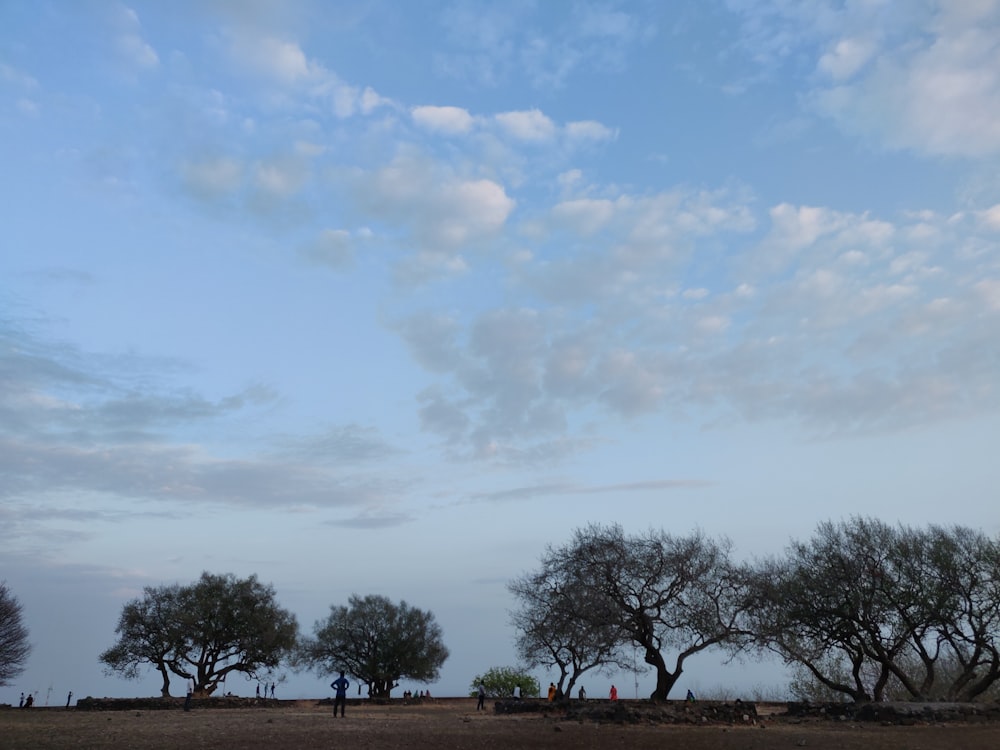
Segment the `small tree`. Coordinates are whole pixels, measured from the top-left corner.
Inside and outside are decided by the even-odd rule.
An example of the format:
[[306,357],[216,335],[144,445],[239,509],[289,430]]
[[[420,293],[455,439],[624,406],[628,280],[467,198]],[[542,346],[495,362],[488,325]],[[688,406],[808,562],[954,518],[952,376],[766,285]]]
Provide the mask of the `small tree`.
[[395,605],[385,596],[370,595],[363,598],[352,594],[347,606],[332,605],[329,617],[314,624],[315,637],[303,639],[299,648],[299,662],[322,675],[345,671],[368,685],[370,696],[378,698],[389,698],[400,677],[426,683],[438,679],[440,667],[450,654],[442,641],[442,632],[432,613],[409,606],[404,600]]
[[10,593],[5,581],[0,586],[0,685],[7,685],[23,672],[31,647],[28,641],[28,631],[22,621],[22,607],[17,598]]
[[489,698],[506,698],[512,695],[515,687],[520,687],[522,696],[527,697],[537,697],[540,693],[540,686],[537,679],[522,669],[511,667],[492,667],[483,674],[475,676],[470,685],[470,696],[478,695],[478,688],[481,683],[484,687]]

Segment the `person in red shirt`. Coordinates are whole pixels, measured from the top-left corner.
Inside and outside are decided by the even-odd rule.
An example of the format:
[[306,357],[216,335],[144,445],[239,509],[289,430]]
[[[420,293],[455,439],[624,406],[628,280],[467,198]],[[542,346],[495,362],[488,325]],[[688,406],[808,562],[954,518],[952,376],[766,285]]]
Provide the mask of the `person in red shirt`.
[[618,701],[618,695],[617,688],[612,684],[610,691],[609,697],[611,701]]

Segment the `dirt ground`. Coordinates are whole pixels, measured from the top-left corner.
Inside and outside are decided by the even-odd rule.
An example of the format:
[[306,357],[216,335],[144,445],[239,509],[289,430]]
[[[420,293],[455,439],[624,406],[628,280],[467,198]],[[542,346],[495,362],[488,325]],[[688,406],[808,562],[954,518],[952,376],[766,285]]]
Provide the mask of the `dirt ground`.
[[557,711],[550,714],[495,715],[492,711],[476,712],[474,699],[448,699],[420,705],[348,705],[346,718],[334,718],[329,707],[317,705],[316,701],[288,701],[269,708],[142,711],[80,711],[60,708],[0,709],[0,749],[133,748],[140,750],[234,750],[238,748],[348,748],[355,750],[378,748],[461,750],[487,748],[509,750],[547,748],[656,750],[781,750],[798,748],[852,750],[973,750],[1000,747],[1000,724],[963,724],[900,726],[834,722],[822,720],[793,724],[774,716],[762,716],[756,726],[619,725],[560,720]]

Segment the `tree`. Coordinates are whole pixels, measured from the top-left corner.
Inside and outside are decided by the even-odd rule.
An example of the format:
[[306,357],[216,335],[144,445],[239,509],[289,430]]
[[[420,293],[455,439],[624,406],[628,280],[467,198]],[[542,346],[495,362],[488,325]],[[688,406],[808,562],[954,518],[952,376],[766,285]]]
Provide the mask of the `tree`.
[[506,698],[512,695],[515,687],[520,687],[522,697],[537,697],[540,692],[540,686],[536,678],[532,676],[523,669],[511,667],[492,667],[482,675],[476,675],[470,685],[470,696],[478,696],[478,687],[481,683],[486,691],[487,696],[491,698]]
[[106,665],[105,671],[109,673],[119,673],[127,679],[138,679],[141,667],[147,664],[157,669],[162,678],[161,695],[168,698],[170,694],[170,670],[176,654],[185,649],[180,601],[181,587],[176,584],[171,586],[145,587],[143,598],[130,601],[124,605],[116,630],[119,635],[119,641],[100,655],[98,660]]
[[1000,545],[976,531],[962,527],[894,528],[874,519],[854,518],[847,522],[821,524],[809,542],[792,542],[784,558],[763,561],[754,574],[755,605],[752,625],[759,647],[773,651],[800,669],[799,683],[842,694],[855,701],[880,701],[890,695],[904,695],[917,700],[973,700],[987,691],[1000,676]]
[[28,639],[28,631],[22,621],[22,607],[18,599],[9,591],[6,582],[0,582],[0,685],[7,685],[24,671],[26,661],[31,649]]
[[[665,701],[689,657],[710,647],[736,647],[747,633],[744,623],[748,591],[746,570],[730,562],[728,541],[716,542],[696,533],[683,538],[654,530],[628,537],[619,525],[604,527],[593,525],[576,531],[569,545],[549,551],[556,566],[577,576],[571,590],[579,594],[575,614],[595,628],[611,627],[644,652],[644,662],[656,670],[656,686],[650,698]],[[673,651],[673,664],[667,665],[666,649]]]
[[118,626],[119,641],[99,656],[109,671],[118,672],[128,678],[136,678],[143,663],[153,665],[163,677],[162,695],[169,696],[169,673],[194,681],[196,695],[211,695],[230,673],[239,672],[254,678],[260,670],[274,669],[293,652],[299,628],[293,615],[278,606],[273,588],[259,582],[255,575],[239,580],[233,574],[215,575],[205,572],[196,583],[186,586],[146,587],[143,598],[125,604]]
[[600,604],[592,598],[600,593],[579,576],[577,569],[564,565],[570,560],[550,547],[542,558],[540,570],[522,576],[508,583],[508,588],[519,604],[509,615],[517,634],[516,644],[519,656],[530,667],[540,666],[557,668],[559,672],[557,686],[561,694],[571,695],[574,686],[581,675],[590,670],[607,671],[614,667],[627,668],[631,665],[623,650],[623,645],[629,638],[615,618],[596,620],[589,615]]
[[367,684],[371,697],[388,698],[401,677],[421,682],[432,682],[438,678],[440,667],[450,654],[442,641],[442,632],[432,613],[409,606],[404,600],[395,605],[385,596],[370,595],[363,598],[352,594],[347,606],[332,605],[328,618],[315,622],[315,637],[303,639],[299,652],[299,662],[323,675],[344,671]]

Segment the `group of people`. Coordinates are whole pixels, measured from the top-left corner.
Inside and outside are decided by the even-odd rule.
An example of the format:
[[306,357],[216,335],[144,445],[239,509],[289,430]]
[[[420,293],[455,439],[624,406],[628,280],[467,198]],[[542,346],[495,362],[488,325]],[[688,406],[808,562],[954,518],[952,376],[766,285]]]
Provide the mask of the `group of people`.
[[[275,698],[276,683],[273,682],[269,684],[264,682],[263,696],[266,700],[268,697],[268,692],[270,689],[270,698]],[[258,682],[256,689],[256,696],[258,699],[262,697],[261,692],[261,686]]]
[[421,699],[427,699],[431,698],[430,690],[424,691],[418,691],[416,695],[410,690],[406,690],[403,694],[403,699],[412,699],[415,697]]
[[34,698],[33,694],[28,693],[27,697],[23,691],[20,695],[20,699],[19,708],[31,708],[34,703]]
[[[334,716],[338,716],[338,706],[340,718],[344,717],[347,690],[350,684],[342,670],[337,678],[329,686],[335,690],[334,705]],[[484,683],[479,683],[477,687],[477,703],[476,710],[484,710],[486,691]],[[548,690],[548,699],[551,703],[562,699],[562,691],[551,681]],[[618,701],[618,692],[616,686],[612,683],[609,693],[609,701]],[[513,699],[520,699],[522,694],[520,685],[515,685],[512,694]],[[582,685],[577,693],[580,700],[586,700],[588,696],[585,689]],[[429,689],[425,691],[419,691],[417,697],[422,699],[431,697]],[[414,697],[412,691],[406,690],[403,694],[403,699],[410,699]],[[687,698],[688,702],[695,702],[693,691],[687,690]]]

